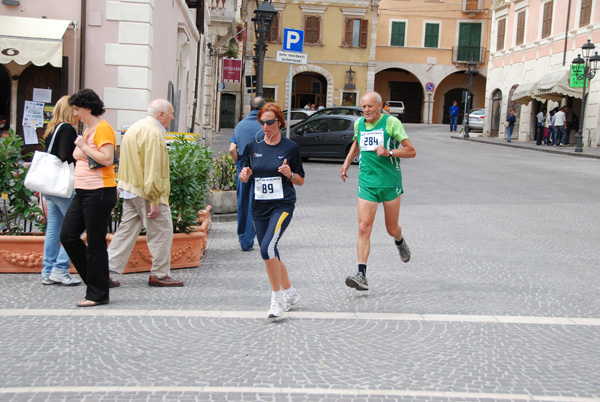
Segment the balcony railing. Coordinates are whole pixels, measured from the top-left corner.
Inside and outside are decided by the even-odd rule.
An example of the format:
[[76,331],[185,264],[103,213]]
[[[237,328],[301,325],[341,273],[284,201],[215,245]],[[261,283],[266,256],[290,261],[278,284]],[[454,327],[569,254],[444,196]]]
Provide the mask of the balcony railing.
[[453,49],[452,60],[453,63],[469,62],[471,59],[478,63],[483,63],[487,50],[485,47],[475,47],[461,46],[457,46],[452,48]]
[[483,11],[483,0],[463,0],[462,3],[462,12],[467,13],[478,13]]

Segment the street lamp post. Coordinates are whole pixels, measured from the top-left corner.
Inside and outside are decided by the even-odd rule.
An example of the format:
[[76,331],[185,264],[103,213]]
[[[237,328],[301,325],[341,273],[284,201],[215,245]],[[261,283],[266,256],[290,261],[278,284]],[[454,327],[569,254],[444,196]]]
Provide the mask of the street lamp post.
[[469,134],[468,121],[469,117],[468,112],[469,101],[471,97],[472,86],[474,81],[474,77],[479,74],[477,67],[477,63],[471,59],[467,66],[468,67],[465,72],[468,76],[467,80],[468,88],[467,96],[465,98],[465,104],[464,109],[465,113],[465,117],[463,120],[463,138],[469,138]]
[[580,54],[572,61],[572,65],[575,65],[579,67],[577,74],[577,80],[583,80],[583,90],[579,123],[575,152],[582,152],[583,150],[582,146],[583,134],[584,117],[586,102],[586,97],[587,81],[593,79],[599,67],[600,57],[596,51],[593,56],[592,53],[596,46],[589,40],[582,47],[583,59]]
[[275,16],[277,13],[270,1],[266,0],[261,4],[259,5],[258,0],[256,0],[257,9],[254,12],[255,16],[252,20],[254,24],[254,28],[256,40],[254,47],[255,53],[254,60],[256,76],[256,96],[263,96],[263,83],[264,59],[267,48],[266,42],[267,36],[271,29]]

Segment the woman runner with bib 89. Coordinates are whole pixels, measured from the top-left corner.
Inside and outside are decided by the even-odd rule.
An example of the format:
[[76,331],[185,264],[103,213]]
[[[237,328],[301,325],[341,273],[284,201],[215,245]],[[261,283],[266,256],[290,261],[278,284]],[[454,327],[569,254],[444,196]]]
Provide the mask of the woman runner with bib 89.
[[293,185],[303,185],[305,175],[297,144],[282,136],[281,130],[286,128],[286,122],[280,107],[274,103],[269,103],[260,108],[257,118],[264,131],[264,138],[256,138],[247,145],[241,158],[242,168],[239,177],[243,183],[254,180],[254,192],[251,209],[261,254],[266,266],[266,270],[272,289],[271,306],[267,318],[273,321],[279,318],[301,299],[291,284],[286,267],[281,260],[277,246],[279,240],[291,221],[296,201],[296,193]]

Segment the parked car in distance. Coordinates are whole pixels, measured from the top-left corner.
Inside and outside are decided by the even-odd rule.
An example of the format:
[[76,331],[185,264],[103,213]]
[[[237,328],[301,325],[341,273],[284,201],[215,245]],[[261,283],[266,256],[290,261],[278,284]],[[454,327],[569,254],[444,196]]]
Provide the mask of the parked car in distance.
[[290,139],[298,144],[301,156],[304,159],[315,157],[345,159],[346,156],[353,142],[354,130],[354,122],[361,117],[350,113],[346,115],[328,115],[312,117],[300,123],[292,128],[290,132]]
[[389,114],[395,116],[402,121],[404,120],[405,116],[405,107],[403,102],[401,101],[393,101],[388,101],[389,110],[390,108]]
[[[288,124],[290,127],[301,122],[305,120],[317,111],[309,109],[292,109],[290,113],[291,113],[290,120],[289,118]],[[287,119],[287,115],[288,111],[284,109],[283,114],[286,119]]]
[[485,116],[485,109],[481,108],[477,108],[475,109],[471,109],[467,115],[465,115],[465,120],[468,116],[467,124],[470,130],[475,130],[483,132]]

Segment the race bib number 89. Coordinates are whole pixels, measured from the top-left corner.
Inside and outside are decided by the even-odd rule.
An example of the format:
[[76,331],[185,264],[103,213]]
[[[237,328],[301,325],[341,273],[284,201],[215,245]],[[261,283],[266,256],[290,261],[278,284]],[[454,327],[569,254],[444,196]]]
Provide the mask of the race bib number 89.
[[365,132],[361,132],[361,138],[360,147],[361,151],[373,151],[378,145],[383,145],[384,139],[384,135],[383,130],[374,130],[376,131]]
[[283,199],[282,177],[269,177],[267,178],[255,178],[255,200],[272,200]]

